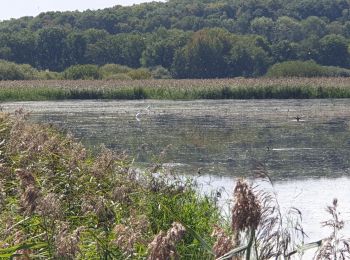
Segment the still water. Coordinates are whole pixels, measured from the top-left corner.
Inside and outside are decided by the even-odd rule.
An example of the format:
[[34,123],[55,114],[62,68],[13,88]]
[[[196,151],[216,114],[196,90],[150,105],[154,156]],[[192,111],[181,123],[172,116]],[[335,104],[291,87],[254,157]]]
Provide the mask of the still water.
[[304,227],[309,236],[310,241],[329,235],[329,230],[320,228],[320,222],[328,219],[324,209],[334,197],[338,198],[341,211],[348,227],[344,231],[350,237],[350,160],[350,100],[338,99],[336,100],[262,100],[164,101],[97,101],[22,102],[2,103],[3,111],[13,111],[20,107],[31,112],[31,119],[40,122],[51,123],[71,133],[84,143],[93,148],[99,147],[103,143],[108,147],[118,151],[125,151],[134,156],[139,165],[155,162],[162,163],[176,172],[193,176],[197,179],[204,193],[219,189],[222,194],[221,203],[229,199],[236,178],[240,176],[252,177],[252,173],[257,165],[263,165],[274,181],[274,186],[282,207],[295,206],[303,212]]

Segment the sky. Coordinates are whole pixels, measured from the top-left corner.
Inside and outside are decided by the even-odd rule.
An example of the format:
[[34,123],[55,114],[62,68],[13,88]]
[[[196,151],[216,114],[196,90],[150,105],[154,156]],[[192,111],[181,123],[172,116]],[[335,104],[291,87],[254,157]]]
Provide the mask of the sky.
[[140,3],[145,2],[149,2],[152,0],[0,0],[0,2],[6,2],[1,4],[0,13],[0,20],[6,20],[12,18],[18,18],[24,16],[35,16],[42,12],[51,11],[65,11],[70,10],[72,11],[77,10],[82,11],[88,9],[96,10],[117,5],[131,5]]

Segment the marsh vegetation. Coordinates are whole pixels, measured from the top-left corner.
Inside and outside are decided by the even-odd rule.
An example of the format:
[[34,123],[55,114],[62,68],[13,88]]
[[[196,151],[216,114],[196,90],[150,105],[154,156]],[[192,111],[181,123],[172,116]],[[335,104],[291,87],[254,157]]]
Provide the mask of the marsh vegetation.
[[[295,254],[317,246],[316,258],[321,259],[328,256],[341,259],[348,257],[349,252],[347,240],[337,236],[344,225],[337,208],[339,203],[335,200],[328,208],[331,218],[323,224],[334,228],[329,238],[304,245],[302,239],[304,235],[299,221],[301,213],[297,210],[285,220],[281,215],[280,209],[274,193],[265,192],[243,180],[238,181],[233,194],[234,202],[231,215],[231,220],[223,219],[213,196],[202,196],[196,193],[193,182],[176,176],[170,172],[164,171],[158,166],[138,173],[133,167],[132,161],[126,154],[117,154],[103,147],[98,155],[94,156],[71,137],[63,135],[51,127],[32,124],[26,121],[27,114],[18,109],[13,117],[1,113],[1,143],[0,222],[2,229],[0,236],[0,257],[5,258],[72,259],[123,259],[127,258],[140,259],[167,259],[171,258],[198,259],[231,259],[268,259],[272,257],[282,257],[286,259]],[[257,168],[254,175],[272,184],[264,168]]]
[[65,80],[8,81],[0,81],[0,101],[31,100],[52,100],[75,99],[158,99],[181,100],[208,99],[289,99],[293,98],[298,99],[325,98],[350,98],[350,79],[346,78],[262,78],[252,79],[237,78],[233,79],[184,80],[173,80],[169,79],[157,80],[84,80],[73,81]]

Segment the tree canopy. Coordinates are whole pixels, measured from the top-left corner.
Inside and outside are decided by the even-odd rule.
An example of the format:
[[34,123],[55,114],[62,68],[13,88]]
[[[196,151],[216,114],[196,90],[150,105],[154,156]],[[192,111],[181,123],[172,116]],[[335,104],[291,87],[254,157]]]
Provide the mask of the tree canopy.
[[208,78],[242,76],[250,77],[263,75],[274,63],[297,60],[302,61],[312,60],[321,65],[350,68],[349,40],[350,36],[350,2],[346,0],[170,0],[166,2],[152,2],[127,7],[119,6],[93,11],[89,10],[82,12],[46,12],[34,17],[25,17],[0,22],[0,59],[22,64],[28,64],[40,70],[62,71],[71,66],[85,64],[93,64],[101,66],[112,63],[127,66],[135,69],[142,67],[152,68],[159,67],[169,72],[175,78]]

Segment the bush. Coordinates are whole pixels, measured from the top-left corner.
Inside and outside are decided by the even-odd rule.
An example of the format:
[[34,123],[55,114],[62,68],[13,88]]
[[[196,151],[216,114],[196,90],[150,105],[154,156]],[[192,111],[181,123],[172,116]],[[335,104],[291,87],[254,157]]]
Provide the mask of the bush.
[[63,75],[60,73],[47,70],[45,71],[39,71],[38,74],[38,79],[47,80],[59,80],[63,79]]
[[165,68],[161,66],[157,66],[157,67],[152,68],[151,73],[153,78],[156,79],[170,79],[172,78],[170,72]]
[[311,60],[309,61],[289,61],[273,64],[275,65],[271,66],[266,74],[267,77],[346,77],[350,76],[350,70],[342,68],[329,66],[322,66]]
[[77,80],[80,79],[87,80],[96,79],[100,79],[101,75],[99,71],[99,68],[95,65],[85,64],[87,65],[74,65],[66,69],[63,73],[65,79]]
[[34,68],[27,64],[18,64],[11,62],[6,61],[4,60],[0,60],[0,80],[25,80],[36,79],[38,76],[38,71]]
[[139,80],[144,79],[148,79],[152,78],[152,74],[151,73],[148,69],[144,68],[140,68],[138,69],[132,70],[126,74],[129,76],[133,79]]
[[117,64],[106,64],[101,67],[100,68],[100,72],[103,78],[108,78],[116,74],[127,73],[132,70],[132,69],[126,66]]

